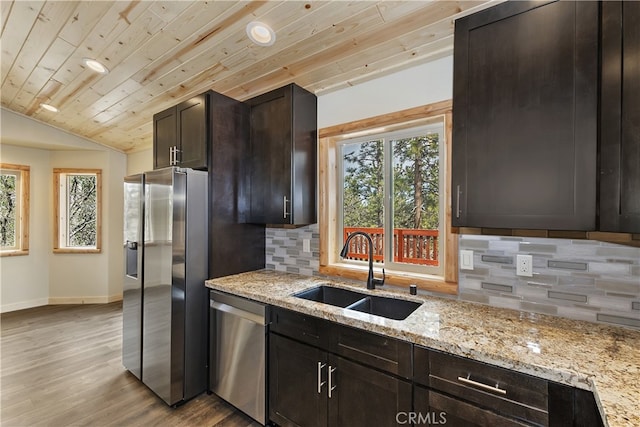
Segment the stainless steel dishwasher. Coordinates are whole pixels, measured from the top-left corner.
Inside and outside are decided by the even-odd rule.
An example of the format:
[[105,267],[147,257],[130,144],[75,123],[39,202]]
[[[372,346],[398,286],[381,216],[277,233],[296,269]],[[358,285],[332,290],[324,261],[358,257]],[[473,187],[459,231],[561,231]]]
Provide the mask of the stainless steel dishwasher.
[[266,368],[265,364],[267,324],[266,306],[262,304],[239,297],[211,290],[210,295],[210,342],[209,385],[210,390],[245,413],[264,425],[266,421]]

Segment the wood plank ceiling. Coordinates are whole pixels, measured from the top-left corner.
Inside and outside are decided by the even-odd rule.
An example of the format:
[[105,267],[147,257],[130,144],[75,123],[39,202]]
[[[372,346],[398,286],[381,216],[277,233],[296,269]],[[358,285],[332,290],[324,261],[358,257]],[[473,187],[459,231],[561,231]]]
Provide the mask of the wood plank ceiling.
[[[492,1],[219,1],[1,1],[1,105],[6,108],[122,151],[131,152],[152,147],[152,115],[192,96],[211,89],[240,101],[293,82],[319,95],[452,54],[453,45],[453,19],[493,5]],[[252,21],[266,22],[275,30],[278,38],[272,47],[255,46],[246,36],[245,26]],[[111,71],[104,75],[93,72],[82,63],[82,58],[96,58]],[[59,113],[48,112],[39,106],[45,102],[59,108]]]

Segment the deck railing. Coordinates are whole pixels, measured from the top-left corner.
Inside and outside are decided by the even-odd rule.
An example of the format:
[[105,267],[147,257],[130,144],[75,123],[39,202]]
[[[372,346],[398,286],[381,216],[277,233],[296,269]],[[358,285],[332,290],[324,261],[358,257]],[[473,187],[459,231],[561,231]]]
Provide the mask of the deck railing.
[[[438,230],[411,229],[397,228],[394,231],[393,242],[394,262],[403,263],[438,266]],[[374,261],[383,262],[384,234],[384,228],[345,227],[343,231],[343,243],[352,232],[361,231],[370,235],[373,242],[373,249]],[[368,245],[366,239],[358,235],[352,239],[349,245],[347,256],[348,259],[360,260],[368,260]]]

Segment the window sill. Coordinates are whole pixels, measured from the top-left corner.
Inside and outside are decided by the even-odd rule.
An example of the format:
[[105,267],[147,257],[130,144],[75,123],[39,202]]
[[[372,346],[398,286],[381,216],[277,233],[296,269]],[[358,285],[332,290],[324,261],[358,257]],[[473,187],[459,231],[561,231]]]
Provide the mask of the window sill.
[[29,255],[29,251],[27,250],[6,250],[0,252],[0,257],[23,256],[28,255]]
[[[386,278],[385,282],[392,285],[403,286],[407,287],[412,284],[416,284],[418,289],[452,295],[456,295],[458,291],[458,284],[455,282],[446,282],[442,277],[396,271],[385,270]],[[345,264],[331,264],[329,265],[320,266],[319,271],[321,274],[329,276],[336,276],[349,279],[361,280],[366,283],[369,268]],[[374,269],[374,274],[376,278],[381,278],[381,273],[378,269]]]
[[53,248],[53,253],[64,254],[92,254],[101,253],[101,249],[85,249],[59,248],[55,248],[54,250]]

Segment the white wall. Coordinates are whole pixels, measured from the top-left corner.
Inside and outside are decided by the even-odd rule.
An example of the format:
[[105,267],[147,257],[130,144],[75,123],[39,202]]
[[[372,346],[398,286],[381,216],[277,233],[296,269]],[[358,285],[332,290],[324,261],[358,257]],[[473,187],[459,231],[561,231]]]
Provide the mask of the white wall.
[[[123,178],[125,174],[125,155],[111,151],[51,151],[51,168],[86,168],[102,170],[102,252],[94,254],[79,254],[61,253],[51,254],[49,299],[51,303],[87,303],[106,302],[118,299],[122,292],[123,259],[122,254],[123,218]],[[50,220],[52,228],[54,219]],[[53,200],[51,195],[51,205]]]
[[127,155],[127,175],[132,175],[148,171],[153,170],[153,151],[151,148],[149,149],[133,153]]
[[453,91],[453,57],[450,56],[357,85],[323,95],[318,97],[318,127],[322,128],[393,112],[445,100],[451,99]]
[[127,175],[126,170],[127,159],[124,153],[108,150],[108,170],[103,170],[103,177],[104,183],[107,187],[103,189],[103,203],[105,216],[103,220],[103,253],[108,253],[107,268],[108,279],[107,284],[107,295],[110,301],[122,299],[124,268],[124,254],[123,250],[124,232],[124,193],[123,178]]
[[[123,266],[122,254],[123,204],[123,178],[126,173],[126,155],[24,116],[2,109],[1,147],[0,158],[2,162],[27,165],[31,166],[30,228],[30,248],[28,256],[0,257],[0,311],[4,312],[53,303],[82,303],[105,302],[121,299]],[[103,170],[102,254],[53,254],[53,167],[74,168],[98,168]]]
[[49,224],[52,208],[49,203],[49,196],[52,186],[51,181],[50,152],[46,150],[11,146],[3,144],[1,148],[0,157],[1,161],[6,163],[26,165],[30,166],[30,181],[29,254],[24,256],[0,257],[0,303],[2,312],[15,310],[48,304],[49,294],[49,266],[52,241]]

